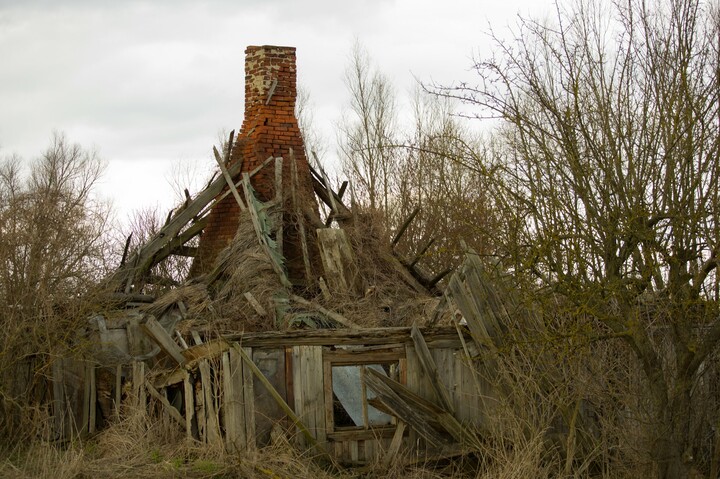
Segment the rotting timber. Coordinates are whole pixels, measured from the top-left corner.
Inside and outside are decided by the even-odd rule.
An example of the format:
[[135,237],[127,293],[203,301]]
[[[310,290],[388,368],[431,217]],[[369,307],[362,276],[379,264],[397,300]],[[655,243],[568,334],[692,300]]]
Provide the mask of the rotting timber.
[[[292,137],[294,118],[285,116],[294,109],[294,48],[248,47],[245,121],[239,135],[231,134],[224,152],[214,151],[221,174],[169,218],[164,227],[136,252],[125,251],[123,263],[105,283],[106,298],[112,307],[91,319],[87,334],[91,340],[90,354],[56,362],[53,371],[53,407],[57,437],[94,431],[104,423],[121,418],[131,407],[169,419],[192,441],[221,445],[233,452],[263,447],[282,438],[335,463],[358,464],[390,460],[402,450],[430,456],[478,451],[484,418],[491,413],[496,394],[486,381],[478,353],[494,346],[508,307],[491,285],[472,251],[443,293],[437,285],[445,271],[432,278],[419,271],[417,258],[409,261],[396,255],[393,248],[416,213],[399,228],[391,244],[385,243],[366,219],[344,203],[342,191],[334,191],[320,165],[312,169],[304,155],[302,140]],[[157,297],[146,294],[146,285],[157,280],[152,268],[173,254],[197,255],[189,278]],[[201,234],[197,248],[188,244]],[[467,327],[458,324],[460,316],[467,320]]]

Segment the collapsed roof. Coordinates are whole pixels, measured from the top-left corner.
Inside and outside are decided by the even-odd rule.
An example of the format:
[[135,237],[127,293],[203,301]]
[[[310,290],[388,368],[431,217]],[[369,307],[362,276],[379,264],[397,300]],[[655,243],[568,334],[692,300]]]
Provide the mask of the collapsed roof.
[[[142,247],[128,256],[109,281],[116,300],[147,303],[142,308],[159,317],[169,309],[179,309],[184,319],[193,321],[194,329],[204,324],[216,331],[285,329],[292,326],[397,326],[409,324],[436,305],[437,283],[447,272],[430,279],[419,270],[417,257],[408,261],[397,254],[378,231],[372,220],[344,204],[343,198],[347,183],[334,192],[321,165],[310,166],[295,115],[296,83],[295,47],[251,46],[246,49],[245,116],[239,134],[231,134],[224,152],[213,151],[222,174],[174,214],[163,228]],[[186,282],[158,298],[143,295],[152,268],[172,254],[187,255],[190,250],[195,258]],[[402,234],[414,215],[397,231],[393,246]],[[197,248],[187,247],[199,235]]]

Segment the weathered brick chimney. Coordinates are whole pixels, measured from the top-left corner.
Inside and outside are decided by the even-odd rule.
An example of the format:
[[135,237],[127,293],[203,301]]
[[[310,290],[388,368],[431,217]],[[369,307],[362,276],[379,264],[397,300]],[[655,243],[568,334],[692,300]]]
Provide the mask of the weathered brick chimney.
[[[294,47],[266,46],[248,46],[245,52],[245,115],[241,130],[236,139],[230,162],[242,161],[242,171],[249,172],[258,167],[269,157],[283,157],[283,188],[287,199],[291,182],[291,148],[297,168],[299,188],[296,196],[303,201],[312,201],[312,209],[317,210],[311,183],[311,178],[303,142],[295,115],[296,89],[296,56]],[[208,223],[201,237],[197,255],[190,276],[198,275],[210,270],[219,252],[234,238],[238,225],[240,210],[233,196],[229,195],[213,207]],[[304,277],[302,253],[299,246],[296,228],[285,226],[283,237],[283,251],[291,280],[298,282]],[[275,197],[275,163],[271,162],[252,178],[251,182],[260,201],[267,201]],[[314,230],[308,230],[308,237],[314,237]],[[284,217],[287,224],[288,216],[287,212]]]

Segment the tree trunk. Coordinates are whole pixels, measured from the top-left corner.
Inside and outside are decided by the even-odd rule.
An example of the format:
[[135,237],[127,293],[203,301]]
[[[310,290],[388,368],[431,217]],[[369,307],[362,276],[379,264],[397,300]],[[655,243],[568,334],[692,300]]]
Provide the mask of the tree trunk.
[[658,408],[655,436],[652,452],[652,458],[657,466],[657,478],[666,479],[685,478],[689,476],[695,461],[693,450],[692,439],[690,435],[690,425],[691,411],[690,394],[692,383],[691,378],[679,377],[674,387],[668,392],[669,400],[665,402],[665,407]]

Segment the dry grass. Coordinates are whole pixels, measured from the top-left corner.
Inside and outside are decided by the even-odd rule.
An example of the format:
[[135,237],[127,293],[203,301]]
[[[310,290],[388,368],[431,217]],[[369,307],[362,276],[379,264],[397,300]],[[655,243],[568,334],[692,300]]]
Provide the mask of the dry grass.
[[182,432],[167,422],[149,419],[138,411],[131,411],[125,419],[112,425],[89,439],[62,445],[39,441],[34,442],[0,456],[0,478],[38,478],[59,479],[82,478],[125,478],[156,479],[184,477],[189,478],[217,478],[282,479],[306,478],[319,479],[346,478],[435,479],[453,477],[477,477],[477,463],[465,464],[461,461],[425,462],[407,455],[400,455],[387,467],[380,458],[374,463],[362,468],[339,470],[295,449],[284,439],[258,451],[250,451],[240,454],[229,454],[221,447],[187,441]]

